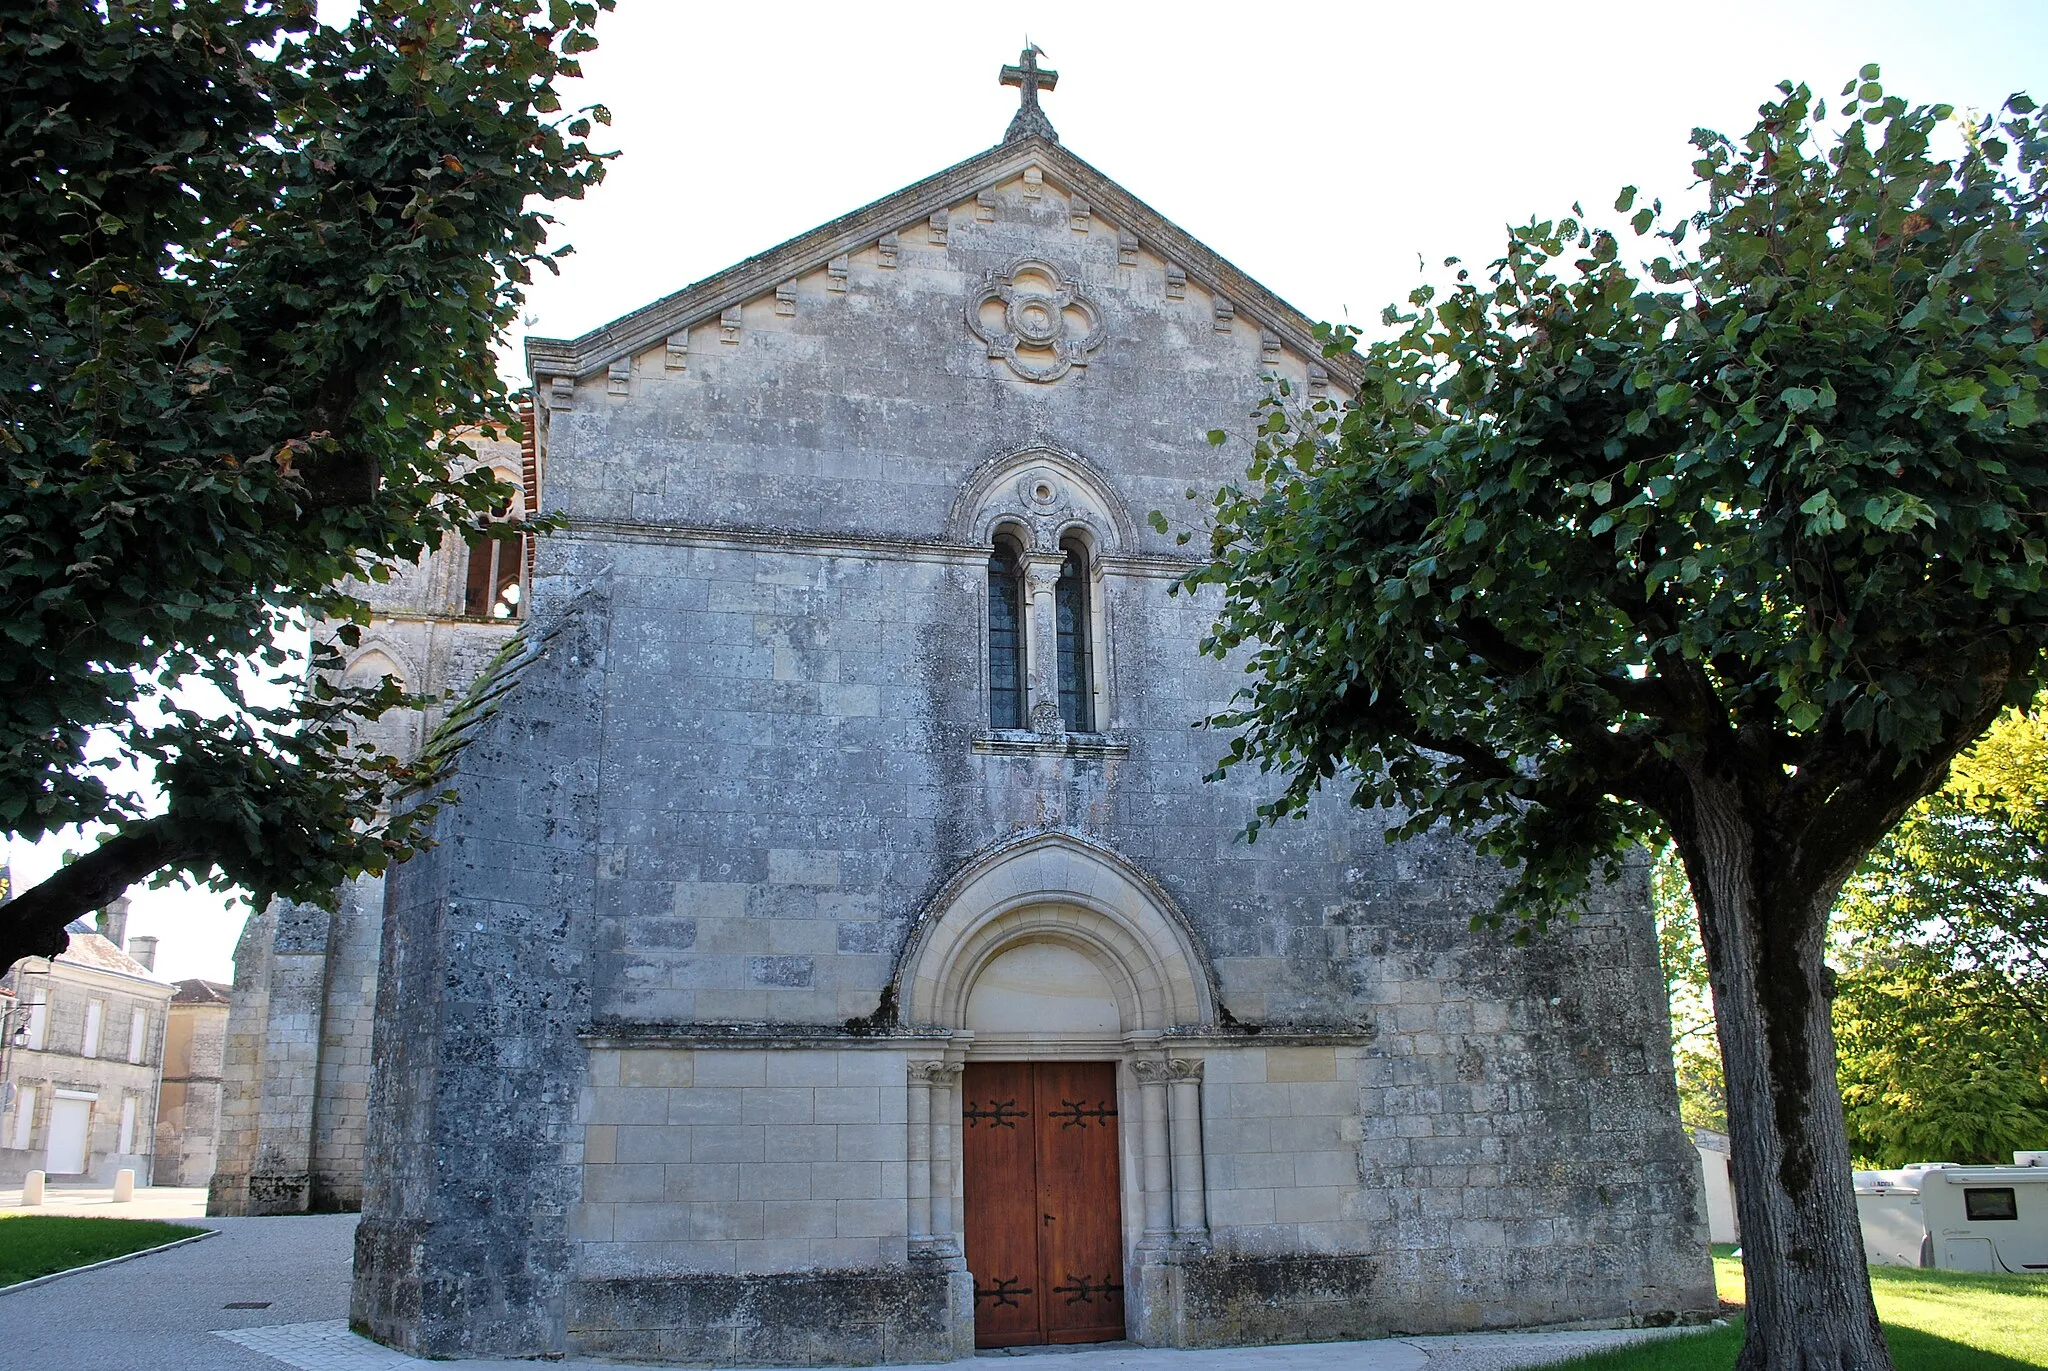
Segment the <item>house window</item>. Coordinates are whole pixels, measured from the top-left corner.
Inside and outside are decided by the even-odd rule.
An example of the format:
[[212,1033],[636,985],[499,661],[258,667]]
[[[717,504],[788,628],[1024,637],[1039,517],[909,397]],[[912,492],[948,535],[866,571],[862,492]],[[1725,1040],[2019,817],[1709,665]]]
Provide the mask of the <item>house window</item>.
[[88,1058],[95,1058],[99,1055],[103,1012],[103,1003],[97,1000],[88,1001],[85,1015],[81,1049],[81,1055]]
[[128,1062],[139,1064],[144,1061],[147,1015],[145,1010],[138,1008],[132,1011],[131,1018],[128,1053]]
[[49,1016],[49,1005],[47,999],[39,999],[29,1006],[27,1050],[42,1050],[45,1046]]
[[1025,722],[1022,577],[1018,547],[1009,537],[998,537],[988,564],[990,727],[998,729],[1022,729]]
[[18,1149],[27,1149],[31,1142],[37,1091],[35,1086],[24,1085],[18,1088],[9,1146]]
[[1093,688],[1091,678],[1091,618],[1089,600],[1089,572],[1087,550],[1079,541],[1070,539],[1062,543],[1064,558],[1055,589],[1059,707],[1063,723],[1070,732],[1093,732]]
[[[493,536],[485,531],[467,534],[468,556],[464,606],[465,616],[501,619],[518,619],[523,597],[522,582],[526,542],[525,535]],[[503,520],[508,510],[502,506],[492,512],[494,519]]]
[[134,1153],[136,1117],[136,1099],[132,1096],[124,1096],[121,1108],[117,1152],[125,1155]]

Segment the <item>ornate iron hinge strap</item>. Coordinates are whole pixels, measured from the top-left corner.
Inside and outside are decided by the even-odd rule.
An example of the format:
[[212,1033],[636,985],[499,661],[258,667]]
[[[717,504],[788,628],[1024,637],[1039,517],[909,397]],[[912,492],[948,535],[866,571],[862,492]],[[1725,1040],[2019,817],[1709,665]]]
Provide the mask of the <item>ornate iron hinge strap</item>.
[[1054,1294],[1068,1294],[1067,1305],[1083,1302],[1093,1304],[1096,1293],[1103,1295],[1106,1302],[1111,1295],[1120,1296],[1124,1289],[1121,1283],[1109,1280],[1099,1283],[1092,1282],[1085,1276],[1075,1276],[1070,1273],[1068,1280],[1074,1284],[1054,1287]]
[[975,1127],[985,1119],[991,1128],[1001,1127],[1015,1129],[1015,1120],[1026,1117],[1026,1112],[1018,1109],[1014,1099],[993,1102],[985,1109],[978,1105],[970,1105],[962,1111],[968,1127]]
[[993,1299],[992,1307],[1021,1307],[1015,1295],[1030,1295],[1035,1292],[1030,1288],[1017,1288],[1022,1278],[997,1278],[991,1288],[975,1287],[976,1300],[987,1298]]
[[1089,1119],[1093,1119],[1099,1126],[1106,1126],[1106,1120],[1118,1117],[1114,1106],[1098,1101],[1091,1109],[1084,1102],[1062,1099],[1062,1108],[1050,1111],[1048,1117],[1060,1120],[1062,1129],[1077,1127],[1085,1128]]

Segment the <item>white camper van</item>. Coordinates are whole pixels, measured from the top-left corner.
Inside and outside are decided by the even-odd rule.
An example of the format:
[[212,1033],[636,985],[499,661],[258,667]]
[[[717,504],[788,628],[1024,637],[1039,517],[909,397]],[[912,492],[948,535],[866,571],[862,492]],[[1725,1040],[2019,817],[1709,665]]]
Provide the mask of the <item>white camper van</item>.
[[1897,1171],[1855,1172],[1857,1202],[1868,1260],[1872,1263],[1953,1270],[2048,1275],[2048,1153],[2017,1153],[2014,1166],[1960,1166],[1948,1163],[1917,1163]]

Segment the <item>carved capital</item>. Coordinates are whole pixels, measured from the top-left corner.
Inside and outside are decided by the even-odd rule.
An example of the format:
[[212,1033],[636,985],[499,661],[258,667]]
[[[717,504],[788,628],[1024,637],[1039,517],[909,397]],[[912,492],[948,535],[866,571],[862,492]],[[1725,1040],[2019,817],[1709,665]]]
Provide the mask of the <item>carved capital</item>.
[[1165,1062],[1166,1074],[1169,1079],[1179,1081],[1201,1081],[1205,1063],[1203,1059],[1189,1059],[1173,1058]]
[[961,1064],[935,1060],[921,1060],[908,1063],[908,1076],[913,1083],[934,1086],[948,1085],[959,1078],[963,1069]]
[[1141,1059],[1131,1062],[1132,1073],[1141,1084],[1162,1084],[1170,1079],[1170,1062],[1150,1059]]
[[1040,594],[1050,594],[1056,585],[1064,565],[1064,554],[1034,553],[1024,557],[1024,570],[1027,587],[1030,594],[1035,597]]

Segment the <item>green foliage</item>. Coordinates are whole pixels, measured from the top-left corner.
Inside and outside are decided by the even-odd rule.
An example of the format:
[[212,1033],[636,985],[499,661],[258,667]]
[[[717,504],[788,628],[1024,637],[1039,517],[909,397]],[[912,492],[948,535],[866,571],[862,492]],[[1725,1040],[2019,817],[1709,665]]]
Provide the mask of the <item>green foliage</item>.
[[1851,1145],[1858,1154],[1886,1167],[1916,1160],[2006,1162],[2013,1150],[2048,1144],[2048,706],[2009,714],[1955,764],[1948,785],[1917,807],[1878,847],[1846,889],[1838,913],[1846,968],[1833,1012]]
[[1485,276],[1417,290],[1378,343],[1335,329],[1330,345],[1357,351],[1365,379],[1355,406],[1274,399],[1260,414],[1245,483],[1215,496],[1210,564],[1188,580],[1223,592],[1210,652],[1242,655],[1251,681],[1217,724],[1237,732],[1222,768],[1253,762],[1286,778],[1252,827],[1293,812],[1340,773],[1355,802],[1403,810],[1396,838],[1448,822],[1514,869],[1499,914],[1538,921],[1568,908],[1664,820],[1683,839],[1704,776],[1730,778],[1760,834],[1784,841],[1786,888],[1826,894],[1998,707],[2031,697],[2048,637],[2048,465],[2039,413],[2048,320],[2048,141],[2034,103],[2020,95],[1947,158],[1933,144],[1948,109],[1910,106],[1864,79],[1833,123],[1805,87],[1784,86],[1745,138],[1695,133],[1708,208],[1687,220],[1637,208],[1626,229],[1649,262],[1632,267],[1619,235],[1573,215],[1519,227]]
[[[554,268],[541,202],[579,197],[604,169],[584,140],[604,110],[562,113],[554,82],[574,74],[602,0],[369,0],[346,28],[319,27],[306,0],[147,0],[115,6],[0,0],[0,120],[9,154],[0,172],[0,632],[0,823],[29,839],[68,825],[104,825],[131,842],[98,851],[107,881],[185,865],[256,893],[318,898],[344,877],[406,856],[432,807],[373,817],[414,772],[351,745],[347,726],[407,701],[390,685],[352,689],[317,675],[285,707],[250,707],[248,667],[283,669],[277,635],[292,622],[339,620],[348,646],[368,611],[345,587],[482,522],[509,493],[484,471],[467,473],[458,430],[518,423],[493,359],[536,262]],[[161,804],[109,787],[106,754],[154,772]],[[226,710],[181,707],[196,679],[225,696]]]
[[1931,974],[1926,967],[1870,966],[1844,975],[1833,1013],[1840,1060],[1840,1079],[1852,1153],[1866,1163],[1888,1168],[1925,1160],[2010,1164],[2012,1151],[2048,1143],[2048,1038],[2032,1020],[2010,1017],[1997,1006],[1997,990],[1981,975],[1960,969]]

